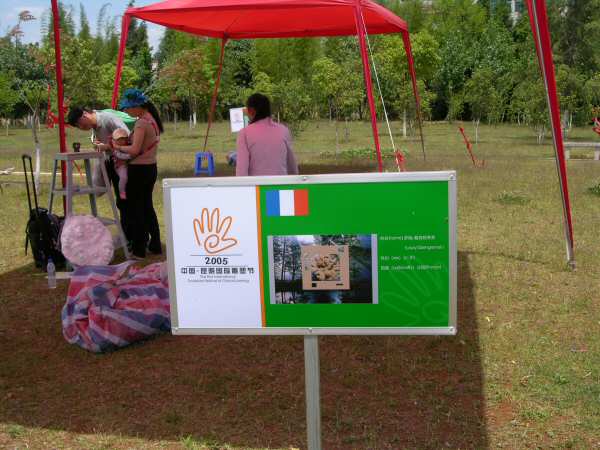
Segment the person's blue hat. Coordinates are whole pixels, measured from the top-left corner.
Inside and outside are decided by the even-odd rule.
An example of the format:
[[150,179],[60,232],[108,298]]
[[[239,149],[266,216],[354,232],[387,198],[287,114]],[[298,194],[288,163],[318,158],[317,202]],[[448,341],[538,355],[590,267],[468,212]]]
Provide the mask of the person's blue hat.
[[119,103],[119,109],[122,110],[129,108],[139,107],[145,104],[150,100],[148,98],[140,89],[130,88],[125,91]]

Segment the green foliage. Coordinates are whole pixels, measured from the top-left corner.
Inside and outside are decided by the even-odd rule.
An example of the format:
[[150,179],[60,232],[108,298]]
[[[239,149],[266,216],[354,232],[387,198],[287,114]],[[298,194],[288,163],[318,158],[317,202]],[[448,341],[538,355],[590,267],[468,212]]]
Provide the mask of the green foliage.
[[[64,2],[60,1],[58,3],[58,7],[60,22],[61,37],[73,37],[75,34],[75,25],[73,17],[73,6],[71,5],[65,6]],[[44,45],[53,45],[53,41],[54,37],[53,32],[54,21],[51,9],[47,9],[42,16],[41,21],[42,40]]]
[[585,80],[584,76],[568,66],[560,64],[556,68],[556,80],[559,93],[560,105],[562,111],[575,119],[576,124],[580,125],[588,122],[592,118],[589,116],[591,109],[585,91]]
[[[540,140],[548,124],[544,90],[538,76],[537,58],[526,10],[514,23],[507,2],[498,0],[437,0],[426,6],[422,0],[378,0],[381,4],[406,20],[409,27],[424,118],[458,120],[486,120],[491,123],[514,121],[534,127]],[[227,44],[216,116],[226,117],[229,108],[243,104],[250,93],[261,90],[272,98],[275,113],[298,131],[306,118],[321,117],[350,120],[368,118],[362,63],[356,36],[332,38],[234,40]],[[145,22],[133,19],[130,24],[122,87],[133,86],[146,90],[164,111],[180,111],[182,115],[206,112],[214,84],[221,40],[201,38],[167,28],[154,56],[149,45]],[[600,0],[555,0],[547,3],[561,107],[568,124],[584,124],[600,113]],[[90,106],[107,106],[112,92],[111,82],[120,38],[119,21],[108,2],[102,6],[92,33],[83,4],[79,4],[76,17],[72,6],[60,2],[66,97],[72,103],[84,103]],[[370,42],[388,115],[393,119],[402,118],[404,131],[415,122],[416,110],[403,42],[399,35],[370,35]],[[42,18],[42,46],[22,45],[14,32],[0,38],[0,67],[3,72],[14,74],[15,80],[39,80],[52,83],[53,72],[45,73],[44,69],[53,63],[53,40],[52,17],[48,10]],[[22,100],[12,105],[11,116],[21,117],[30,110]],[[382,118],[382,100],[376,95],[378,115]]]
[[525,205],[529,203],[529,199],[522,193],[517,191],[502,191],[498,197],[496,197],[496,201],[504,205]]
[[476,70],[470,79],[465,83],[465,100],[470,106],[473,119],[478,121],[491,118],[493,112],[501,111],[503,107],[503,98],[496,89],[496,80],[492,71],[490,68],[481,68]]
[[549,121],[547,107],[547,102],[545,89],[539,72],[533,66],[530,75],[519,82],[514,89],[511,106],[513,113],[522,117],[523,121],[535,128],[538,133],[538,140],[541,141],[545,132],[545,128],[549,126]]
[[[340,158],[350,160],[362,160],[367,161],[375,158],[375,152],[373,148],[357,148],[353,149],[343,150],[339,152],[329,151],[324,151],[319,153],[319,156],[323,158]],[[395,159],[395,154],[392,148],[381,148],[381,154],[383,159],[390,160]],[[404,157],[408,156],[409,152],[403,149]]]
[[147,30],[147,26],[145,22],[138,23],[136,19],[132,19],[130,26],[126,47],[129,52],[130,58],[127,58],[131,66],[138,73],[138,83],[137,87],[144,90],[152,83],[152,57],[148,41]]
[[65,98],[70,100],[72,104],[96,106],[99,92],[99,87],[98,82],[90,82],[90,80],[95,78],[100,77],[101,73],[95,65],[94,60],[93,46],[92,42],[73,38],[66,40],[62,50],[63,64],[65,69],[63,77],[64,81]]
[[84,40],[91,40],[91,31],[88,19],[87,18],[83,4],[84,3],[80,3],[80,18],[79,27],[78,38]]
[[584,89],[587,104],[589,108],[589,117],[600,117],[600,72],[585,82]]
[[190,108],[190,112],[206,112],[208,108],[208,100],[212,92],[212,83],[208,81],[213,78],[212,68],[207,62],[204,50],[200,46],[177,53],[159,72],[153,91],[163,101],[176,103],[187,102]]
[[[113,64],[108,63],[101,66],[96,72],[99,78],[97,96],[97,100],[94,104],[97,106],[102,108],[107,107],[111,104],[116,68],[117,67]],[[141,85],[139,75],[135,68],[128,64],[125,64],[123,68],[120,88],[120,92],[124,92],[126,89],[138,87]]]
[[275,110],[278,115],[280,120],[286,123],[290,129],[293,135],[297,135],[306,128],[306,120],[309,118],[311,109],[311,98],[304,83],[299,79],[293,79],[289,81],[283,81],[276,85],[274,95],[273,95]]
[[495,201],[501,204],[506,205],[527,205],[530,201],[525,195],[520,192],[516,191],[502,191],[499,196],[495,198]]
[[7,118],[12,112],[13,108],[19,99],[18,94],[13,88],[12,78],[9,74],[0,72],[0,116]]
[[164,66],[169,60],[173,58],[182,51],[186,50],[190,50],[200,46],[200,40],[195,36],[170,29],[166,29],[165,31],[157,52],[155,56],[157,62],[160,67]]
[[461,91],[455,93],[451,93],[448,104],[447,120],[452,121],[459,119],[463,114],[465,107],[465,97],[463,92]]
[[39,112],[45,105],[47,101],[47,82],[40,80],[20,80],[17,85],[17,89],[20,100],[25,103],[33,114],[37,116]]
[[347,82],[348,78],[344,77],[343,68],[328,57],[323,57],[313,62],[313,70],[312,83],[314,94],[322,103],[328,105],[330,116],[334,116],[338,118],[340,113],[347,102],[347,95],[352,93],[347,88]]
[[600,41],[600,2],[596,0],[559,0],[561,18],[558,43],[564,63],[584,73],[594,74],[600,71],[600,53],[597,48]]
[[600,183],[588,188],[588,192],[593,195],[600,197]]

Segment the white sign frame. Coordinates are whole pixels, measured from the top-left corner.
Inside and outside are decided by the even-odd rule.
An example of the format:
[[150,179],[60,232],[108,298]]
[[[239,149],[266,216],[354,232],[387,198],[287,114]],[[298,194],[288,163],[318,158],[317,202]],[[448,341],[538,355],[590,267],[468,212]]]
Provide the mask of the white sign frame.
[[[455,171],[428,172],[374,173],[289,176],[204,178],[163,179],[164,210],[166,230],[167,258],[168,267],[172,333],[176,335],[326,335],[455,335],[457,331],[457,190]],[[276,327],[244,328],[236,327],[214,328],[189,328],[181,327],[179,321],[176,279],[176,269],[173,234],[174,226],[172,214],[173,194],[175,190],[185,188],[212,187],[252,187],[268,185],[317,184],[336,183],[410,182],[422,182],[438,181],[448,181],[449,279],[449,327],[355,327],[350,328],[338,327],[296,327],[292,328]]]

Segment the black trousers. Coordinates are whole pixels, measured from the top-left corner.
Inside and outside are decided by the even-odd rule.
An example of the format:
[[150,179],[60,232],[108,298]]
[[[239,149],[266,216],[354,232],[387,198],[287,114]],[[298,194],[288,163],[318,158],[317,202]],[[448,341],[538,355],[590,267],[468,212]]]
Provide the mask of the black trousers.
[[108,176],[113,187],[116,204],[117,208],[119,209],[121,226],[128,241],[132,240],[130,233],[128,219],[128,207],[127,201],[120,198],[118,186],[119,180],[119,176],[115,169],[114,165],[110,159],[105,162],[105,164]]
[[143,165],[128,164],[128,178],[126,190],[127,202],[127,218],[128,230],[133,246],[133,254],[139,257],[144,257],[146,252],[146,247],[149,238],[149,248],[153,251],[160,251],[161,246],[160,233],[157,217],[153,205],[153,190],[157,177],[157,164]]

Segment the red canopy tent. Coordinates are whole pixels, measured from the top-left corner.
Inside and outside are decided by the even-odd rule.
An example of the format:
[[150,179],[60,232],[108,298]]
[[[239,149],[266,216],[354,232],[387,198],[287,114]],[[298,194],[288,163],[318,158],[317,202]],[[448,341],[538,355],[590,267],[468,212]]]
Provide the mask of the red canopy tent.
[[383,170],[376,118],[376,114],[366,42],[366,34],[401,33],[403,37],[417,108],[420,113],[419,97],[407,24],[388,10],[370,0],[167,0],[146,7],[128,8],[123,16],[121,40],[112,103],[112,107],[116,107],[126,41],[130,20],[134,17],[192,34],[221,39],[222,45],[216,84],[212,100],[205,146],[215,108],[223,62],[225,43],[230,39],[282,38],[341,36],[358,35],[363,64],[363,68],[379,170]]
[[[420,103],[407,24],[388,10],[370,0],[168,0],[144,7],[127,9],[122,20],[122,32],[112,102],[113,108],[116,107],[126,42],[130,20],[134,17],[188,33],[221,39],[222,44],[218,73],[212,100],[205,146],[216,102],[223,62],[225,46],[228,39],[279,38],[357,35],[359,39],[363,68],[379,170],[382,171],[382,164],[371,78],[366,42],[366,34],[401,33],[407,55],[420,126]],[[559,108],[545,0],[526,0],[540,66],[545,83],[552,126],[556,159],[563,205],[563,213],[568,263],[574,265],[573,233]],[[64,118],[60,116],[61,142],[61,152],[64,147]],[[59,87],[59,112],[62,105],[62,92]],[[56,23],[58,22],[57,9],[53,8]],[[61,57],[57,50],[57,61]],[[62,80],[57,76],[59,86]]]

